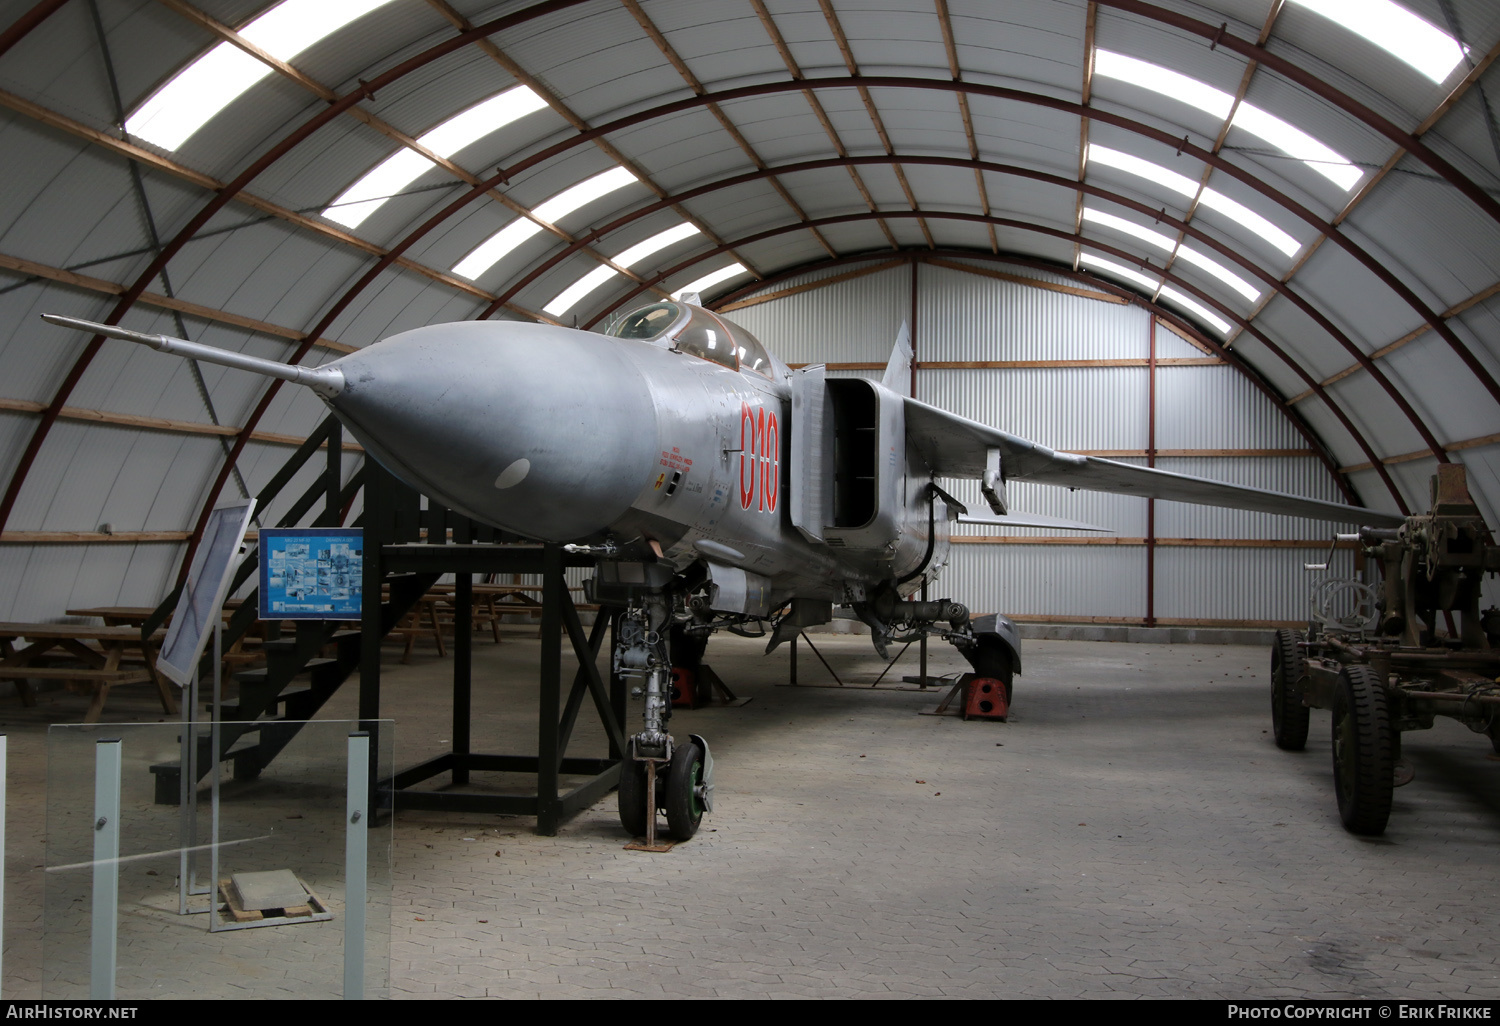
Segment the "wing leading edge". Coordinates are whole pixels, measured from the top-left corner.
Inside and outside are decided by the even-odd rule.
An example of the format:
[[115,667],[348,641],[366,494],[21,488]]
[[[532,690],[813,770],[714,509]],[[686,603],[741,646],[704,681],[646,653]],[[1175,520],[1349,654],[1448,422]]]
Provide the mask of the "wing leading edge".
[[1076,489],[1111,492],[1168,500],[1372,526],[1398,526],[1406,519],[1399,515],[1133,465],[1096,457],[1056,452],[1048,447],[909,398],[904,401],[907,435],[937,477],[984,478],[998,454],[1002,480],[1024,480]]

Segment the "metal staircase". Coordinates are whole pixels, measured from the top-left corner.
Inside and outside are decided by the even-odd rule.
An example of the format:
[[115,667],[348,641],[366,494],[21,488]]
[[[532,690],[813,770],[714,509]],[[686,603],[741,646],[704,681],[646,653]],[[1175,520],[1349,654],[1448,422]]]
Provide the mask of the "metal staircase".
[[[237,671],[231,677],[236,693],[223,698],[219,750],[213,754],[211,738],[200,738],[197,763],[200,779],[218,762],[231,761],[236,779],[253,779],[293,740],[303,721],[314,718],[327,701],[359,668],[364,640],[358,625],[342,621],[300,621],[285,637],[274,623],[264,644],[265,667]],[[327,453],[323,470],[273,526],[282,527],[339,527],[372,473],[385,473],[367,462],[342,485],[343,430],[337,419],[329,417],[296,451],[256,496],[257,510],[266,511],[325,445]],[[367,524],[363,515],[353,523],[366,529],[367,546],[398,536],[421,537],[425,528],[428,539],[441,544],[461,517],[440,507],[422,510],[420,495],[386,476],[385,487],[399,490],[387,516],[391,523]],[[438,573],[419,573],[387,578],[388,589],[365,590],[366,601],[382,599],[378,638],[386,637],[438,578]],[[243,638],[257,619],[258,589],[251,589],[226,623],[222,637],[225,651]],[[180,767],[174,762],[153,766],[157,803],[178,803]],[[142,626],[143,638],[150,636],[175,609],[182,584],[178,584]],[[253,547],[234,575],[230,594],[235,594],[258,573],[258,555]],[[457,531],[467,540],[496,541],[497,531],[464,521]],[[214,655],[208,651],[199,666],[200,681],[212,680]]]

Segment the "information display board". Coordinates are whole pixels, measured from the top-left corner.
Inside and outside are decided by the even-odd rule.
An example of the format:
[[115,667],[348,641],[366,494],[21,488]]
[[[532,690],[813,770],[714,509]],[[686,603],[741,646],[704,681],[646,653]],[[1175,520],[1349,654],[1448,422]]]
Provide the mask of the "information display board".
[[157,669],[180,686],[189,686],[210,634],[220,621],[233,570],[239,563],[240,549],[253,512],[254,499],[245,499],[222,504],[212,511],[197,549],[157,661]]
[[306,619],[359,620],[362,613],[363,530],[359,528],[276,528],[260,530],[259,539],[259,617],[270,620]]

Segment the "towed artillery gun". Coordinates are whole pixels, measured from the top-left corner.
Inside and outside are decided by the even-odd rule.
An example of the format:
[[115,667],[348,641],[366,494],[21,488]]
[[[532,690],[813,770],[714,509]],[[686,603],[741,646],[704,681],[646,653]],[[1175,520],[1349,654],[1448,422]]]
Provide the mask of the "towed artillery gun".
[[[1411,781],[1414,773],[1400,755],[1403,731],[1432,728],[1436,715],[1448,716],[1487,736],[1500,753],[1500,609],[1479,610],[1483,575],[1500,572],[1500,549],[1468,491],[1464,466],[1446,463],[1432,479],[1432,509],[1396,528],[1363,528],[1355,535],[1337,535],[1334,544],[1355,542],[1384,575],[1381,586],[1325,576],[1313,589],[1308,632],[1279,630],[1272,651],[1272,712],[1275,743],[1285,751],[1303,750],[1308,734],[1311,708],[1331,709],[1334,783],[1342,822],[1353,834],[1378,835],[1384,831],[1391,809],[1393,788]],[[1306,565],[1309,570],[1328,570],[1334,554],[1326,562]]]

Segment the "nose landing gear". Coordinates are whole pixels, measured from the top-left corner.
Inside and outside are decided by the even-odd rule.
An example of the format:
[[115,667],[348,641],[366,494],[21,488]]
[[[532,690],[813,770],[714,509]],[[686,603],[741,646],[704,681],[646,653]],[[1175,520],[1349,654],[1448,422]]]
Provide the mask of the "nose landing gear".
[[705,740],[693,734],[686,744],[677,745],[665,727],[671,714],[671,664],[665,637],[668,617],[668,605],[663,597],[651,596],[644,605],[632,607],[621,615],[614,657],[615,669],[620,675],[644,680],[631,693],[645,700],[643,729],[631,738],[622,767],[617,799],[621,824],[632,837],[645,837],[645,843],[628,847],[661,852],[671,847],[656,844],[658,812],[666,812],[668,833],[674,841],[686,841],[696,833],[704,813],[712,809],[712,760]]

